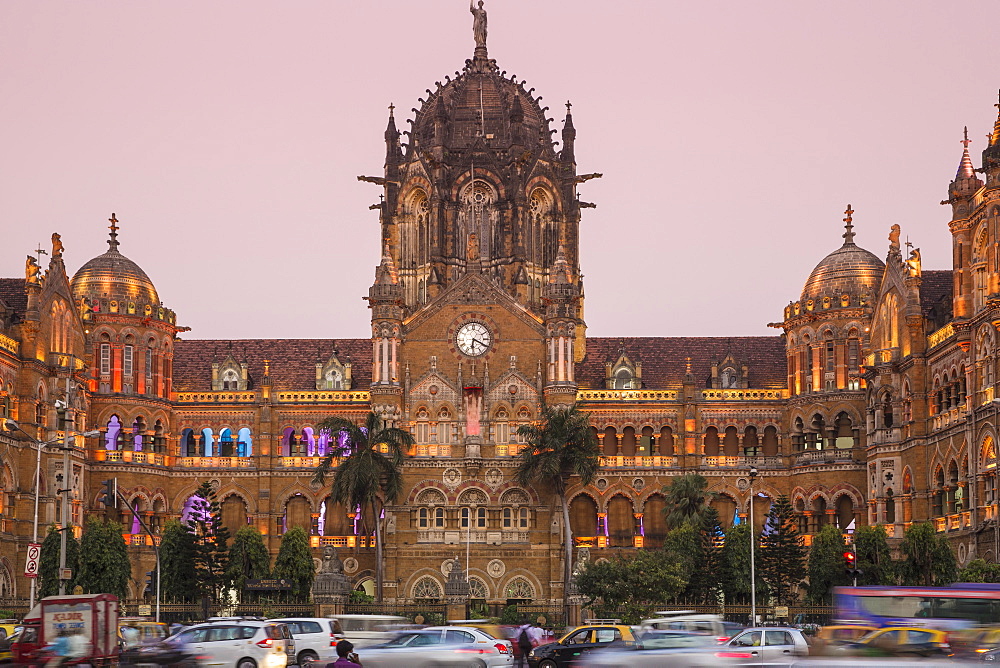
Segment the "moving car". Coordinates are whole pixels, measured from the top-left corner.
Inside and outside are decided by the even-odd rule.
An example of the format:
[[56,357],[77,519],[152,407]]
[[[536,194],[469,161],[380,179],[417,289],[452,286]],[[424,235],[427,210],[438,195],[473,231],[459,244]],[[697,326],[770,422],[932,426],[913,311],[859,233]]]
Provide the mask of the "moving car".
[[317,661],[337,661],[336,645],[344,636],[341,624],[337,619],[325,618],[296,618],[288,618],[274,619],[269,621],[284,623],[289,629],[295,641],[296,657],[296,662],[301,668],[305,668]]
[[495,638],[480,629],[463,626],[438,626],[417,630],[401,632],[389,642],[368,647],[362,652],[358,652],[360,660],[365,668],[430,668],[468,668],[472,666],[479,668],[507,668],[513,665],[513,651],[510,641]]
[[805,637],[799,629],[788,627],[753,627],[744,630],[718,648],[715,653],[716,658],[730,659],[745,665],[782,666],[790,665],[797,657],[809,656],[808,644]]
[[353,643],[356,648],[361,648],[388,641],[395,635],[395,631],[409,625],[409,620],[405,617],[390,615],[345,614],[336,615],[335,619],[340,622],[344,637]]
[[873,631],[855,642],[842,645],[836,649],[836,654],[841,656],[898,657],[944,657],[953,655],[948,639],[948,632],[922,627],[888,627]]
[[596,650],[611,647],[623,647],[636,645],[636,638],[631,627],[618,624],[591,623],[575,628],[555,642],[537,646],[529,652],[528,661],[531,668],[562,668],[573,665],[587,655]]
[[[668,665],[709,665],[719,663],[714,654],[719,645],[713,636],[682,631],[671,631],[649,630],[642,635],[634,645],[616,648],[598,649],[589,653],[576,665],[597,668],[650,668]],[[700,657],[677,656],[681,655],[700,654]]]
[[288,627],[283,623],[245,619],[232,619],[195,625],[169,638],[166,642],[187,649],[201,658],[201,665],[207,668],[215,667],[226,668],[284,668],[295,663],[296,657],[294,640]]

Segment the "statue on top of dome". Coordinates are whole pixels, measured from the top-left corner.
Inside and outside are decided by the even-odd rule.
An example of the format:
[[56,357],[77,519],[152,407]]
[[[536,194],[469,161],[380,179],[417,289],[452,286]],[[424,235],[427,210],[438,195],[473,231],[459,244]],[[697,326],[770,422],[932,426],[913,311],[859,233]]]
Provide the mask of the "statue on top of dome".
[[474,17],[473,29],[475,41],[477,47],[486,47],[487,35],[487,13],[483,6],[483,0],[479,0],[477,9],[475,4],[475,0],[470,0],[470,11]]

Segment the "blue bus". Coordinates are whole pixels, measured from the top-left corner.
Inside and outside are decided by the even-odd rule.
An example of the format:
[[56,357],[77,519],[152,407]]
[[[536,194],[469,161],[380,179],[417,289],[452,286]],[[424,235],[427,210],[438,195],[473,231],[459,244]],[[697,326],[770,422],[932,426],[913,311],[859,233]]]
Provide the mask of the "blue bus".
[[879,627],[894,626],[923,626],[945,630],[965,628],[970,626],[1000,623],[1000,584],[956,583],[948,587],[907,587],[885,586],[834,587],[835,617],[839,623],[856,623]]

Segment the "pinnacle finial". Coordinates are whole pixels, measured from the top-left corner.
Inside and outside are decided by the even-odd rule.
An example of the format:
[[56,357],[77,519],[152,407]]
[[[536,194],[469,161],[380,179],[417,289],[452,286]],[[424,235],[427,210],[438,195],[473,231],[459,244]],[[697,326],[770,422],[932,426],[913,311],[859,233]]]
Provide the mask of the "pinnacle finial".
[[391,104],[388,107],[388,108],[390,112],[390,118],[394,118],[394,111],[395,107],[393,103],[389,103]]
[[966,125],[963,129],[963,140],[959,143],[963,143],[963,152],[959,167],[956,176],[956,181],[963,179],[975,179],[975,172],[968,149],[971,142],[973,141],[968,138],[968,129]]
[[567,114],[570,114],[571,112],[572,105],[571,101],[568,100],[565,105],[567,109]]
[[113,211],[111,218],[108,219],[111,224],[108,228],[112,231],[109,233],[110,238],[108,242],[111,251],[118,251],[119,243],[117,239],[118,233],[118,229],[120,229],[117,224],[119,222],[116,217],[116,215]]
[[964,125],[963,134],[963,140],[961,142],[966,150],[971,142],[968,136],[968,127]]
[[[1000,142],[1000,115],[999,113],[993,131],[989,136],[989,146],[992,147],[996,145]],[[993,106],[997,107],[1000,111],[1000,92],[998,92],[998,103]]]
[[842,235],[845,240],[844,246],[854,244],[855,233],[853,231],[853,213],[855,212],[849,203],[845,212],[846,216],[843,220],[845,223],[845,233]]

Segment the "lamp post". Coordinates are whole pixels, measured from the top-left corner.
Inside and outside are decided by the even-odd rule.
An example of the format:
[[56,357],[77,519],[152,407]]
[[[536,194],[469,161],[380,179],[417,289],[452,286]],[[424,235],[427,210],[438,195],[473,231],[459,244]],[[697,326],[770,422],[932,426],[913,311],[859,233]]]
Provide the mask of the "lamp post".
[[755,466],[751,466],[749,472],[750,483],[749,486],[749,513],[750,535],[750,573],[751,595],[751,626],[757,625],[756,604],[755,552],[755,547],[754,543],[755,537],[753,506],[754,497],[753,484],[758,474],[758,470]]
[[[36,450],[36,463],[34,481],[35,490],[34,497],[33,527],[32,542],[38,544],[39,497],[39,485],[42,447],[66,441],[66,437],[61,437],[47,441],[41,441],[25,431],[15,420],[9,418],[4,421],[4,425],[7,431],[19,431],[33,443]],[[34,607],[36,594],[37,578],[32,578],[29,599],[29,610]],[[98,436],[100,432],[96,430],[85,432],[67,432],[67,437],[78,435],[86,437]],[[61,559],[61,565],[65,565],[65,548]],[[65,533],[62,542],[63,548],[65,545]]]

